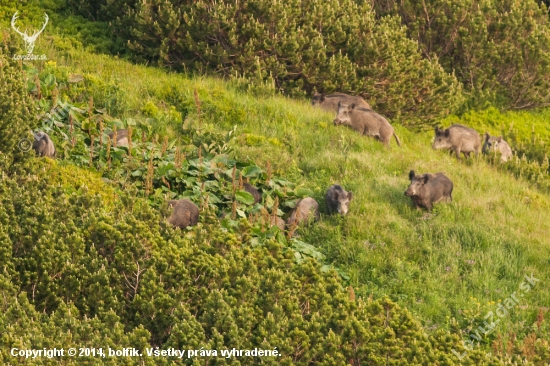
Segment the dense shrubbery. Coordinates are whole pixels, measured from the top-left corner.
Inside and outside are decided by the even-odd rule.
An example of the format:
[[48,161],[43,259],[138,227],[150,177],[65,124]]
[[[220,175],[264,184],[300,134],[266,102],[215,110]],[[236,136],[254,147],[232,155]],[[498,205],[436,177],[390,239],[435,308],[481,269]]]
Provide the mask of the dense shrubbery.
[[10,53],[8,49],[0,47],[0,155],[2,159],[1,165],[4,169],[8,166],[2,166],[5,164],[9,165],[14,161],[22,158],[21,150],[18,144],[21,139],[30,136],[29,133],[36,123],[33,114],[33,106],[32,101],[27,92],[26,85],[26,81],[23,76],[21,66],[5,55]]
[[398,1],[392,0],[373,0],[380,15],[389,14],[400,16],[411,38],[418,40],[424,56],[430,58],[437,57],[444,68],[449,72],[455,71],[457,77],[472,94],[472,105],[489,100],[507,109],[521,109],[550,105],[550,20],[546,7],[537,0],[429,0],[420,2],[413,0]]
[[416,42],[407,38],[406,31],[399,23],[399,18],[386,18],[376,21],[375,14],[367,4],[360,6],[354,1],[269,1],[258,0],[245,2],[207,1],[190,2],[174,1],[137,2],[134,10],[129,6],[117,23],[120,35],[129,40],[129,48],[146,59],[158,60],[160,64],[180,70],[214,70],[226,76],[242,76],[258,81],[269,80],[275,88],[291,94],[311,93],[315,90],[324,92],[345,91],[363,95],[377,110],[391,118],[399,118],[404,125],[415,126],[429,123],[455,109],[460,102],[461,92],[455,78],[443,71],[436,60],[422,59]]
[[454,111],[460,101],[456,80],[440,70],[440,64],[447,73],[454,73],[470,96],[467,107],[477,107],[488,101],[506,109],[523,109],[550,105],[550,22],[546,8],[534,0],[486,0],[482,2],[469,0],[454,1],[442,0],[416,1],[374,0],[370,3],[297,0],[289,3],[276,1],[232,2],[160,0],[141,2],[128,0],[119,2],[99,1],[94,3],[72,0],[71,4],[85,15],[113,21],[114,31],[128,43],[135,54],[177,69],[215,70],[225,75],[244,75],[253,79],[269,80],[279,89],[292,93],[336,90],[362,94],[381,112],[393,118],[400,117],[405,126],[426,125],[449,110]]
[[[428,339],[409,313],[388,300],[368,301],[359,299],[342,287],[334,272],[323,273],[319,265],[310,259],[296,265],[293,255],[273,239],[267,241],[265,246],[251,246],[251,229],[246,220],[239,221],[239,230],[233,233],[221,228],[211,210],[203,211],[200,225],[188,234],[170,228],[147,202],[117,191],[112,209],[104,207],[100,196],[91,194],[89,187],[101,191],[109,188],[98,179],[69,183],[82,172],[73,168],[61,185],[56,170],[64,168],[62,163],[32,160],[12,177],[4,176],[0,184],[0,258],[3,265],[1,280],[0,324],[3,347],[33,348],[81,346],[98,347],[173,347],[187,349],[231,349],[276,348],[283,355],[277,359],[263,358],[267,364],[324,364],[328,365],[361,364],[415,364],[457,363],[451,349],[461,350],[458,337],[439,331]],[[489,360],[479,351],[469,352],[463,364],[478,364]],[[116,358],[104,362],[135,364],[138,360]],[[1,352],[0,359],[3,363],[22,361]],[[258,364],[258,358],[241,358],[241,365]],[[159,365],[179,361],[157,358],[148,361]],[[210,357],[207,364],[223,362],[223,358]],[[46,363],[47,359],[34,359],[35,364]],[[180,360],[179,364],[192,364],[189,360]],[[86,358],[89,363],[98,358]]]

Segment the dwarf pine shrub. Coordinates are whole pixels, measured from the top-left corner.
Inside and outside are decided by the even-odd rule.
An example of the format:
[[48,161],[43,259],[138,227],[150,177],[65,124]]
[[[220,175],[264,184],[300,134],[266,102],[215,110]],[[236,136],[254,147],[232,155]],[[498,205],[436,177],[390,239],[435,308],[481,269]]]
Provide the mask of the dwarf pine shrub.
[[[10,52],[5,44],[0,47],[0,153],[2,155],[2,165],[11,165],[14,161],[21,160],[32,144],[32,136],[29,132],[37,123],[32,113],[32,100],[27,92],[26,81],[20,64],[12,60],[8,55]],[[24,142],[20,142],[24,139],[28,140]]]
[[[261,363],[272,365],[421,364],[459,364],[452,350],[463,351],[459,336],[439,331],[428,337],[409,312],[386,298],[374,301],[353,296],[342,285],[335,272],[322,272],[320,265],[312,258],[296,263],[292,253],[273,240],[261,246],[251,246],[250,226],[245,219],[240,222],[238,232],[223,230],[210,210],[202,211],[199,225],[188,235],[171,228],[147,202],[119,191],[113,208],[105,208],[100,195],[91,193],[93,186],[105,184],[93,178],[75,192],[66,185],[74,179],[68,179],[64,185],[54,185],[50,178],[59,166],[36,158],[19,166],[17,175],[4,177],[0,182],[0,258],[4,267],[0,276],[0,324],[3,348],[10,348],[135,347],[141,349],[148,364],[192,363],[255,365]],[[146,347],[217,350],[218,354],[193,360],[147,357]],[[279,350],[280,357],[225,359],[219,352],[226,349],[255,349]],[[462,364],[499,364],[478,350],[467,353]],[[64,358],[67,364],[97,362],[98,358]],[[14,364],[22,360],[0,351],[0,362]],[[117,358],[116,363],[139,364],[138,358]],[[34,365],[47,364],[52,361],[43,357],[32,360]],[[73,169],[72,174],[79,175],[79,169]]]
[[416,41],[407,38],[406,31],[396,16],[378,20],[369,4],[358,5],[355,1],[318,0],[302,1],[255,0],[245,2],[204,0],[191,2],[155,0],[144,2],[120,2],[120,9],[125,15],[113,23],[117,32],[127,40],[134,53],[144,59],[155,60],[162,65],[179,70],[214,71],[227,77],[236,76],[261,84],[266,82],[275,89],[293,95],[340,91],[363,95],[379,112],[391,118],[399,118],[404,125],[411,126],[425,125],[455,109],[461,100],[461,89],[454,76],[443,70],[436,59],[423,59]]
[[373,0],[374,5],[380,15],[398,15],[407,29],[407,34],[419,42],[424,57],[430,58],[437,57],[446,72],[453,72],[471,94],[471,106],[478,107],[489,100],[506,109],[523,109],[550,105],[550,21],[547,6],[539,1],[511,0],[429,0],[420,2],[413,0],[396,1],[392,0]]

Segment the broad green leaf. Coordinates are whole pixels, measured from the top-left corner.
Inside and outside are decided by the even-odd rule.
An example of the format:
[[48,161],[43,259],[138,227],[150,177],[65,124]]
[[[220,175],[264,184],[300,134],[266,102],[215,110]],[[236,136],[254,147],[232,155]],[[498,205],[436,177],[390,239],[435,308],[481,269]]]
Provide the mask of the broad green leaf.
[[254,203],[254,197],[249,193],[245,191],[239,191],[235,193],[235,197],[237,201],[247,205],[250,205]]
[[242,171],[244,177],[253,177],[257,176],[263,172],[262,169],[257,166],[253,165],[243,168]]

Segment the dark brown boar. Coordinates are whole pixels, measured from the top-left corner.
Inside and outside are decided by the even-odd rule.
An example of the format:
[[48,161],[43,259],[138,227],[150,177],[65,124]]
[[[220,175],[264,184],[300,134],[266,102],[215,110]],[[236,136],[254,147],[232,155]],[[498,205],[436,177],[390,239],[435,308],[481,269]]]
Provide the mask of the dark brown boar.
[[169,206],[173,207],[173,211],[172,215],[168,218],[168,222],[173,225],[182,229],[190,226],[194,226],[198,223],[199,215],[199,210],[197,206],[191,201],[187,199],[181,200],[172,200],[168,202]]
[[460,154],[463,153],[465,157],[469,157],[472,151],[477,157],[481,150],[481,139],[478,133],[473,129],[459,124],[455,124],[446,129],[435,128],[435,138],[432,147],[437,150],[440,149],[447,149],[456,154],[457,159],[461,158]]
[[338,103],[348,104],[347,105],[351,104],[368,109],[372,109],[370,105],[360,96],[353,96],[341,93],[331,94],[327,95],[323,94],[315,94],[312,99],[312,106],[317,106],[327,111],[332,112],[338,112]]
[[452,196],[453,184],[449,178],[442,173],[415,175],[414,169],[409,172],[409,178],[411,182],[404,194],[412,199],[414,204],[417,209],[424,207],[430,211],[432,208],[434,203],[441,201],[452,201]]
[[353,196],[352,192],[348,192],[344,190],[344,188],[339,185],[332,185],[327,191],[325,195],[325,199],[328,213],[331,214],[339,213],[343,216],[347,214],[349,210],[349,205],[351,201]]
[[354,104],[347,105],[339,102],[338,107],[338,113],[333,122],[337,125],[343,124],[353,129],[363,135],[373,137],[384,143],[388,148],[392,135],[394,137],[399,147],[401,145],[400,141],[394,130],[394,129],[388,121],[384,117],[369,109],[358,107]]

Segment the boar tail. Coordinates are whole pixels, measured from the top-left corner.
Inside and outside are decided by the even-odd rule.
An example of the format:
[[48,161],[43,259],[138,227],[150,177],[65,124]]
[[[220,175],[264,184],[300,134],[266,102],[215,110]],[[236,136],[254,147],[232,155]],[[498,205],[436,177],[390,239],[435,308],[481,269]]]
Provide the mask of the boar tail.
[[394,132],[393,135],[394,136],[396,141],[399,147],[400,146],[401,148],[401,143],[399,138],[398,137]]

